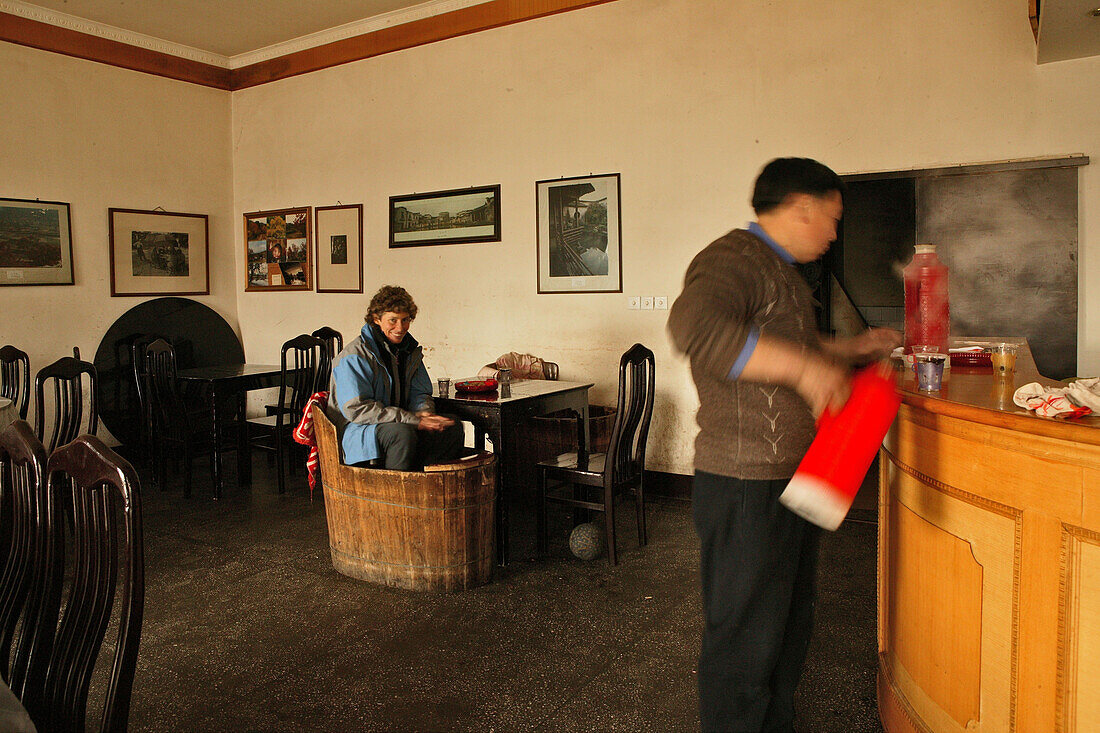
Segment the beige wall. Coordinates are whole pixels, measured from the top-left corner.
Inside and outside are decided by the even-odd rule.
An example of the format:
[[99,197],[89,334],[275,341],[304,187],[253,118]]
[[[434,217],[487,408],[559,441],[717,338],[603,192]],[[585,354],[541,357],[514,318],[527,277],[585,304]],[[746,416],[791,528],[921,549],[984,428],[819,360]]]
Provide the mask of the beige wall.
[[[748,192],[759,166],[775,155],[814,156],[844,173],[1076,153],[1096,156],[1100,139],[1100,57],[1038,66],[1024,2],[838,0],[788,3],[716,0],[622,0],[400,52],[229,94],[1,44],[0,77],[17,114],[0,116],[0,194],[73,201],[78,287],[0,290],[0,305],[14,304],[28,320],[0,341],[27,342],[45,328],[93,352],[106,326],[138,300],[108,298],[105,209],[111,205],[210,212],[214,250],[213,296],[202,299],[240,327],[249,360],[274,361],[283,339],[327,322],[352,337],[361,325],[367,294],[244,293],[242,212],[291,206],[364,203],[366,289],[397,282],[411,289],[422,309],[413,332],[428,345],[432,375],[464,376],[508,349],[529,351],[561,363],[562,378],[595,380],[595,401],[612,402],[617,356],[636,340],[657,352],[659,393],[649,464],[655,469],[690,473],[696,398],[685,364],[669,350],[663,312],[627,311],[629,294],[676,296],[686,264],[706,242],[749,219]],[[536,295],[534,181],[612,171],[622,174],[624,295]],[[503,242],[387,250],[386,207],[390,195],[496,183],[502,184]],[[1100,373],[1100,232],[1090,225],[1100,202],[1100,179],[1093,165],[1081,170],[1079,366],[1083,376]]]
[[[636,340],[649,345],[657,354],[659,395],[649,465],[656,469],[690,473],[696,397],[685,364],[670,352],[662,312],[627,311],[626,294],[676,296],[688,261],[706,242],[749,219],[748,192],[759,166],[775,155],[807,155],[846,173],[1070,153],[1097,154],[1100,131],[1100,58],[1038,66],[1024,3],[938,0],[902,4],[867,0],[782,3],[717,0],[624,0],[422,47],[234,93],[234,210],[364,202],[366,289],[390,282],[408,286],[422,307],[413,332],[433,349],[427,358],[433,374],[466,375],[507,349],[527,350],[561,363],[562,379],[594,379],[596,401],[612,401],[617,355]],[[536,295],[534,181],[590,173],[622,173],[624,295]],[[502,184],[503,243],[387,250],[387,196],[491,183]],[[239,312],[249,358],[271,358],[283,337],[328,322],[350,335],[359,328],[366,296],[241,294]],[[1100,373],[1100,231],[1089,225],[1100,200],[1100,179],[1092,166],[1081,170],[1081,373]]]
[[236,325],[236,283],[232,258],[234,243],[231,210],[230,100],[227,93],[0,42],[0,197],[61,201],[70,203],[75,286],[0,287],[0,343],[13,343],[28,352],[33,372],[79,347],[83,358],[91,361],[107,328],[122,314],[147,298],[110,297],[108,207],[165,210],[210,215],[211,296],[193,296]]

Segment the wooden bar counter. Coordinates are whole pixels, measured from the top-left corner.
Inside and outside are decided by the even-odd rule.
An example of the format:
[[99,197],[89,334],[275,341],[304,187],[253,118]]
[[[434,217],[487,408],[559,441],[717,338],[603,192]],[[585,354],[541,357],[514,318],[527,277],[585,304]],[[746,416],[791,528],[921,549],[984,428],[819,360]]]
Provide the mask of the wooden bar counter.
[[886,731],[1100,731],[1100,416],[1071,421],[1039,417],[1011,403],[1014,389],[1028,383],[1059,384],[1038,374],[1029,350],[1022,344],[1014,379],[998,380],[988,367],[954,367],[946,372],[941,392],[918,393],[911,368],[898,374],[904,403],[880,453],[880,497],[878,587],[878,703]]

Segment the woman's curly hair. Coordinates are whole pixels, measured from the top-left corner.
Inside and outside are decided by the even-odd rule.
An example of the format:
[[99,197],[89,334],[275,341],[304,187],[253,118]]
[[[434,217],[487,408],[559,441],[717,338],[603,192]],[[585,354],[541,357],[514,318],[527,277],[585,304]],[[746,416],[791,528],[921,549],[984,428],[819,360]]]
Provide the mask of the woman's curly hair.
[[412,319],[416,318],[418,309],[411,295],[403,287],[386,285],[380,288],[371,299],[365,318],[366,323],[373,323],[376,317],[380,318],[385,312],[402,313],[407,313]]

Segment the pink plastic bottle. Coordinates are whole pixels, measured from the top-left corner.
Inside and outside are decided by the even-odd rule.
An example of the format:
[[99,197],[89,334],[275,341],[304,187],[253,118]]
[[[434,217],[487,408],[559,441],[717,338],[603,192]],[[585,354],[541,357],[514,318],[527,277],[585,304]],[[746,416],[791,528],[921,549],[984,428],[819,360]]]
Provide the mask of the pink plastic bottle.
[[935,345],[941,353],[947,353],[950,327],[949,308],[948,268],[940,262],[935,253],[935,245],[918,243],[913,260],[904,270],[905,328],[904,339],[905,353],[911,353],[914,345]]

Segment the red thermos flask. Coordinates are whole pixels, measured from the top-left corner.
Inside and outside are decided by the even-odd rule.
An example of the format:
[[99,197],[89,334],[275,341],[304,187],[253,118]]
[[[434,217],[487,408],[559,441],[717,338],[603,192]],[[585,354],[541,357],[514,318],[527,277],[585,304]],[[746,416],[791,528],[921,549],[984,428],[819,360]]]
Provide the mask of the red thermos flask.
[[835,530],[846,516],[865,475],[897,413],[901,400],[896,390],[896,378],[891,368],[880,365],[871,365],[857,372],[853,379],[851,396],[840,411],[834,415],[828,409],[819,417],[817,434],[793,477],[780,497],[780,502],[791,511],[811,522],[829,530]]

